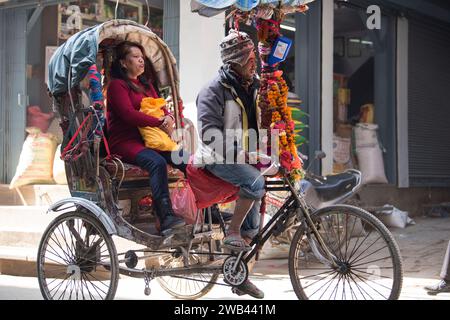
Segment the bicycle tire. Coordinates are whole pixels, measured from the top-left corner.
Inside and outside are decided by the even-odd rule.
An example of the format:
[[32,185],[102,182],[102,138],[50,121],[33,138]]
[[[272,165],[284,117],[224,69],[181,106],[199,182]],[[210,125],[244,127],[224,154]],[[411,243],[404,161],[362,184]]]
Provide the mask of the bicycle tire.
[[[62,214],[52,221],[44,233],[39,246],[37,261],[37,273],[41,294],[45,300],[64,299],[72,300],[72,295],[77,300],[98,300],[113,300],[115,296],[119,278],[119,264],[116,249],[112,239],[98,219],[90,214],[75,211]],[[83,247],[77,237],[82,240],[83,233],[88,244],[92,235],[91,247]],[[50,290],[49,286],[60,278],[64,278],[58,288],[54,287]],[[67,298],[65,290],[57,297],[60,288],[65,287],[67,289],[72,286]],[[106,250],[107,258],[103,263],[101,260]],[[76,237],[68,239],[67,234]],[[102,250],[104,241],[106,248]],[[104,276],[106,283],[102,281]],[[72,228],[69,226],[73,223]],[[46,281],[51,279],[51,282]],[[56,290],[54,294],[51,293]]]
[[[322,267],[306,268],[305,266],[309,264],[308,255],[305,251],[305,243],[314,246],[319,244],[314,240],[315,236],[308,235],[308,231],[304,224],[298,229],[291,244],[289,256],[289,272],[292,285],[295,293],[300,300],[321,299],[327,297],[336,299],[339,295],[337,290],[344,289],[341,293],[341,300],[360,300],[370,298],[376,300],[397,300],[400,296],[403,279],[403,267],[399,248],[392,235],[380,220],[368,212],[360,208],[346,205],[338,205],[319,210],[313,213],[311,217],[315,224],[324,232],[326,222],[325,217],[334,213],[339,213],[347,216],[345,226],[341,220],[342,228],[339,224],[340,219],[337,215],[337,232],[335,223],[329,230],[334,230],[335,240],[323,237],[328,247],[340,264],[338,269],[328,266],[329,272],[323,272],[327,269],[321,261],[325,255],[323,250],[316,251],[313,257],[320,261],[316,264]],[[355,257],[365,240],[369,239],[374,229],[385,246],[372,253],[382,255],[382,251],[386,247],[390,257],[375,259],[368,262],[369,266],[364,270],[361,263],[370,256],[364,256],[364,251]],[[377,298],[371,297],[360,283],[366,281],[375,287],[369,286]],[[388,288],[386,284],[392,282],[389,294],[385,295],[379,292],[383,288]],[[393,267],[373,265],[369,263],[385,263],[389,258]],[[358,218],[361,224],[360,234],[353,235]],[[325,295],[326,290],[338,280],[334,291]],[[320,281],[325,282],[328,287],[321,287],[317,289],[313,286]],[[340,230],[345,230],[345,253],[341,237]],[[374,250],[373,246],[378,242],[378,238],[365,251]],[[321,271],[315,275],[308,274],[308,270]],[[350,280],[357,280],[353,287]],[[378,282],[374,282],[375,276],[379,276]],[[339,279],[333,276],[334,272],[339,275]],[[346,288],[350,290],[349,295],[345,294]],[[353,221],[347,218],[352,215]],[[352,222],[353,228],[348,228]],[[386,275],[392,274],[392,279]],[[303,263],[304,267],[298,267]],[[361,237],[365,238],[360,242]],[[317,298],[320,292],[321,296]]]

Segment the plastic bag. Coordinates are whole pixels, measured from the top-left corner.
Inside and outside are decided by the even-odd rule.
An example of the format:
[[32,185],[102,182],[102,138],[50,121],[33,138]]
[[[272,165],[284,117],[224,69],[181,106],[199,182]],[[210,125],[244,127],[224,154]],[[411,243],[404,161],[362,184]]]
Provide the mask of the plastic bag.
[[198,168],[190,164],[187,167],[187,175],[191,184],[192,190],[194,193],[198,209],[199,208],[208,208],[214,204],[232,202],[238,198],[239,187],[237,187],[215,176],[206,169]]
[[[198,211],[194,194],[190,186],[188,181],[184,179],[180,179],[177,183],[175,188],[171,189],[170,196],[171,200],[173,209],[176,215],[184,219],[187,224],[195,224],[197,216],[197,211]],[[203,221],[203,217],[200,217],[199,222]]]
[[386,210],[382,211],[382,215],[379,217],[382,222],[388,227],[399,228],[403,229],[407,227],[409,225],[415,225],[415,221],[413,220],[409,217],[409,213],[401,210],[393,206],[389,205],[385,205]]

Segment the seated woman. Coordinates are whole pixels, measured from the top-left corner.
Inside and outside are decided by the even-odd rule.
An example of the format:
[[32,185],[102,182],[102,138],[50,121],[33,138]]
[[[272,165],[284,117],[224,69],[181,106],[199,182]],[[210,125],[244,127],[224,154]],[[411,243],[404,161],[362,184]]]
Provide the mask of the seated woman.
[[[165,116],[159,119],[140,112],[142,99],[149,97],[159,98],[156,90],[152,83],[155,79],[151,64],[146,59],[144,47],[132,42],[124,41],[117,46],[115,58],[112,65],[111,72],[112,79],[108,86],[107,95],[107,125],[111,152],[119,156],[127,163],[134,164],[150,172],[150,185],[157,215],[160,221],[162,235],[167,234],[170,229],[181,227],[185,225],[184,220],[174,215],[169,193],[168,182],[167,163],[186,173],[186,166],[189,156],[182,150],[171,152],[158,151],[146,148],[138,128],[145,127],[157,127],[169,134],[172,130],[174,125],[174,119],[165,108],[164,111]],[[174,159],[182,159],[181,163],[174,163]]]

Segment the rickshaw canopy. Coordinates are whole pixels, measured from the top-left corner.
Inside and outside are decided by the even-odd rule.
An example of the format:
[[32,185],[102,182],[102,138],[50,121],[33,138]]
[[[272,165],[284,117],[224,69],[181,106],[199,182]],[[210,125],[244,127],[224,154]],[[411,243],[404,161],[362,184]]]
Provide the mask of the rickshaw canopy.
[[138,43],[144,47],[146,55],[154,67],[156,74],[158,86],[162,88],[170,86],[173,80],[178,85],[179,79],[175,58],[166,44],[155,34],[148,28],[135,22],[127,20],[112,20],[104,23],[81,31],[71,37],[61,46],[56,51],[49,63],[49,75],[48,84],[50,92],[54,95],[62,94],[68,91],[69,85],[72,88],[80,84],[87,74],[90,66],[96,63],[100,45],[106,40],[111,41],[115,43],[126,40]]

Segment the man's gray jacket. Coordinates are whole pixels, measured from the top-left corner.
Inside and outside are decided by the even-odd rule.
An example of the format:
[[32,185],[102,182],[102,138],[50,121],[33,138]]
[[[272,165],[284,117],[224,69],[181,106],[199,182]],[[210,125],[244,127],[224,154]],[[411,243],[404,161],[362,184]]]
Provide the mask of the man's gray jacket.
[[[221,163],[226,159],[235,159],[235,155],[244,150],[248,151],[248,141],[249,135],[257,134],[248,130],[249,126],[247,116],[243,102],[238,96],[233,86],[225,82],[222,77],[219,75],[201,90],[197,99],[197,110],[198,130],[200,137],[200,141],[194,157],[194,164],[201,167],[206,164]],[[257,106],[258,90],[254,90],[253,98],[254,105]],[[260,128],[260,109],[257,107],[257,127]],[[255,139],[254,135],[250,141]]]

